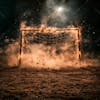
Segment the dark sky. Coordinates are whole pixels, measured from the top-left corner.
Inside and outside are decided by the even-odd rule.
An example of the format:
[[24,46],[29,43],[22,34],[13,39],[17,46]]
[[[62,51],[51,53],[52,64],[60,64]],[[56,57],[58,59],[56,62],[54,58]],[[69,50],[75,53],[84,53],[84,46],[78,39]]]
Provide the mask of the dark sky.
[[[17,1],[13,0],[0,0],[0,31],[3,32],[9,29],[11,24],[13,24],[13,20],[17,19],[21,14],[22,13],[27,9],[31,9],[32,11],[32,17],[34,17],[35,21],[38,22],[40,18],[41,9],[42,9],[46,0],[15,0]],[[100,1],[98,0],[65,0],[66,2],[66,3],[71,1],[72,2],[76,2],[77,6],[75,9],[76,14],[80,14],[79,20],[83,21],[84,19],[85,21],[85,23],[83,25],[85,32],[86,32],[89,25],[90,25],[91,29],[90,28],[90,32],[95,32],[96,34],[91,35],[94,44],[92,45],[98,44],[100,45],[100,26],[99,28],[100,24]],[[59,0],[57,1],[61,2],[61,0]],[[100,49],[100,46],[97,47],[99,47]],[[73,21],[74,23],[74,20]]]
[[[16,2],[13,0],[0,0],[0,20],[3,19],[1,17],[9,17],[7,16],[11,17],[13,13],[14,12],[15,14],[15,11],[12,11],[16,9],[15,8],[16,4],[18,8],[18,6],[22,8],[19,9],[18,9],[20,13],[20,10],[23,9],[23,7],[32,8],[33,8],[35,12],[36,9],[42,10],[40,9],[43,7],[44,3],[46,0],[16,0]],[[99,30],[99,25],[100,17],[99,19],[100,13],[100,3],[99,3],[100,1],[98,0],[76,0],[77,4],[78,2],[77,9],[75,9],[75,12],[78,8],[78,13],[81,13],[79,12],[83,13],[84,16],[88,18],[88,21],[86,22],[91,23],[95,26],[97,27],[95,28]],[[66,0],[66,2],[72,1],[76,1],[74,0]],[[2,22],[0,21],[0,25]],[[86,4],[83,3],[86,2]],[[37,12],[34,13],[37,14]],[[62,0],[57,0],[60,1]]]
[[[5,26],[2,24],[4,20],[6,25],[8,18],[12,17],[14,15],[12,14],[16,12],[16,10],[15,6],[18,5],[16,6],[20,8],[18,10],[17,8],[17,13],[21,13],[19,12],[24,8],[22,7],[31,8],[34,10],[34,16],[36,13],[36,15],[40,13],[38,10],[38,12],[36,11],[37,9],[41,10],[44,4],[44,2],[47,0],[16,0],[16,2],[13,0],[0,0],[0,27],[2,27],[2,25]],[[100,1],[98,0],[76,0],[77,3],[78,3],[77,8],[76,7],[75,11],[79,10],[78,11],[77,13],[81,13],[83,17],[86,17],[87,18],[87,22],[91,24],[95,27],[95,29],[99,31],[99,27],[100,17],[99,18],[100,14],[100,3],[99,3]],[[75,0],[66,0],[66,2],[72,1],[76,1]],[[86,2],[86,4],[83,3]],[[62,0],[57,0],[60,1]],[[39,17],[38,15],[37,17]]]

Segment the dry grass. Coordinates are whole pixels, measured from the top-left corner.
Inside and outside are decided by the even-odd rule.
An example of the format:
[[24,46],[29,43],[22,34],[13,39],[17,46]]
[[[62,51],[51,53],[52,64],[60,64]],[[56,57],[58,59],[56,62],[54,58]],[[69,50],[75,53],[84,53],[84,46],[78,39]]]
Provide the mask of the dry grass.
[[58,70],[43,69],[39,70],[35,69],[30,69],[12,68],[0,68],[0,100],[100,100],[99,96],[100,90],[100,85],[99,77],[100,71],[99,67],[93,67],[89,68],[81,68],[77,69],[73,68],[69,68]]

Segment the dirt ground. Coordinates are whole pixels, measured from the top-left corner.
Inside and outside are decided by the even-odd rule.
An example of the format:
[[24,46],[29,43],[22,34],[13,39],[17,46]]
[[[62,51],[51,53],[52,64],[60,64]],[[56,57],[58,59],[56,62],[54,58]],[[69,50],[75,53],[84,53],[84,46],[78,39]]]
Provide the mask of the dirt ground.
[[0,70],[0,100],[100,100],[100,95],[99,97],[100,91],[100,81],[99,77],[100,73],[100,68],[98,67],[77,68],[69,68],[57,70],[45,69],[33,69],[23,68],[25,69],[14,67],[16,68],[7,68],[1,67]]

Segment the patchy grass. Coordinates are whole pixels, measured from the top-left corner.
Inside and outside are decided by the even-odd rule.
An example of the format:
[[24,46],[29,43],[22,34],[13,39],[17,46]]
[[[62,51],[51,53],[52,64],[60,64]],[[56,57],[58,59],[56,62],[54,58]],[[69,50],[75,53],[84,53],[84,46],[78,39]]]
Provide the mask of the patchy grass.
[[100,82],[99,78],[100,72],[100,68],[98,67],[89,67],[87,68],[69,68],[57,70],[45,69],[31,69],[13,68],[0,68],[0,100],[100,100],[100,95],[99,97],[100,91]]

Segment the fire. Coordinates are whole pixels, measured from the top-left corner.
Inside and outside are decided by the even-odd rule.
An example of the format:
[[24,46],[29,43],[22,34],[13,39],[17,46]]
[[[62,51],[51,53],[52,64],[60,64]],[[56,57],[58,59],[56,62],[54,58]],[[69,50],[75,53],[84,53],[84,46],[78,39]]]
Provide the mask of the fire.
[[11,67],[18,66],[22,67],[26,67],[46,68],[57,69],[69,67],[83,67],[94,66],[98,66],[100,65],[99,61],[100,57],[96,59],[92,58],[91,60],[89,57],[93,56],[89,54],[82,51],[81,50],[81,43],[82,39],[81,32],[81,27],[76,27],[72,25],[69,26],[65,28],[50,27],[42,24],[43,25],[37,26],[26,26],[24,21],[23,23],[22,21],[20,28],[20,38],[12,43],[6,46],[5,50],[1,49],[0,50],[1,53],[5,53],[4,57],[3,54],[0,61],[0,63],[1,63],[5,65],[6,64]]
[[[47,26],[42,24],[39,26],[26,26],[26,22],[24,20],[21,24],[20,29],[21,33],[20,44],[20,55],[19,64],[22,65],[23,65],[23,62],[25,66],[26,64],[27,66],[26,61],[28,61],[28,66],[29,65],[33,66],[35,66],[33,65],[38,66],[38,60],[40,64],[39,65],[39,66],[43,65],[41,66],[67,66],[65,65],[72,66],[73,64],[73,62],[74,60],[77,65],[80,60],[81,56],[80,44],[81,40],[81,28],[77,27],[71,26],[64,28],[60,28]],[[56,45],[50,46],[51,45],[47,46],[46,46],[42,44],[34,44],[33,42],[33,45],[29,44],[25,44],[25,38],[26,34],[29,34],[30,33],[30,31],[33,37],[34,40],[36,34],[37,36],[37,33],[40,33],[40,35],[39,37],[43,37],[44,35],[44,37],[48,34],[54,36],[59,39],[64,38],[60,36],[64,36],[63,35],[59,33],[64,33],[64,35],[66,38],[68,34],[69,38],[69,40],[68,42],[70,43],[63,42],[65,43],[58,43],[58,40],[57,42],[55,38],[55,44]],[[25,55],[24,50],[25,47],[29,47],[27,48],[30,49],[31,53],[30,54],[26,53]],[[69,48],[73,45],[75,46],[75,50],[69,50]],[[69,53],[73,54],[70,57]],[[56,54],[57,52],[59,55],[59,56]],[[61,38],[58,38],[59,35]],[[35,53],[35,49],[37,49],[36,51]],[[30,61],[31,63],[30,65],[29,63]],[[40,36],[42,35],[43,33],[43,36]],[[72,42],[69,42],[70,40]],[[46,51],[43,50],[46,49]],[[65,62],[68,61],[67,63]],[[41,40],[43,40],[42,38]],[[74,41],[74,45],[73,43]]]
[[46,34],[47,33],[51,33],[56,34],[64,32],[68,33],[69,32],[78,33],[76,32],[81,30],[81,28],[79,27],[75,27],[72,25],[65,28],[60,28],[47,26],[43,24],[42,23],[39,27],[33,26],[35,27],[30,26],[26,26],[26,22],[24,20],[21,24],[20,29],[20,31],[27,31],[25,32],[29,31],[27,32],[33,32],[34,34],[37,33],[42,33]]

